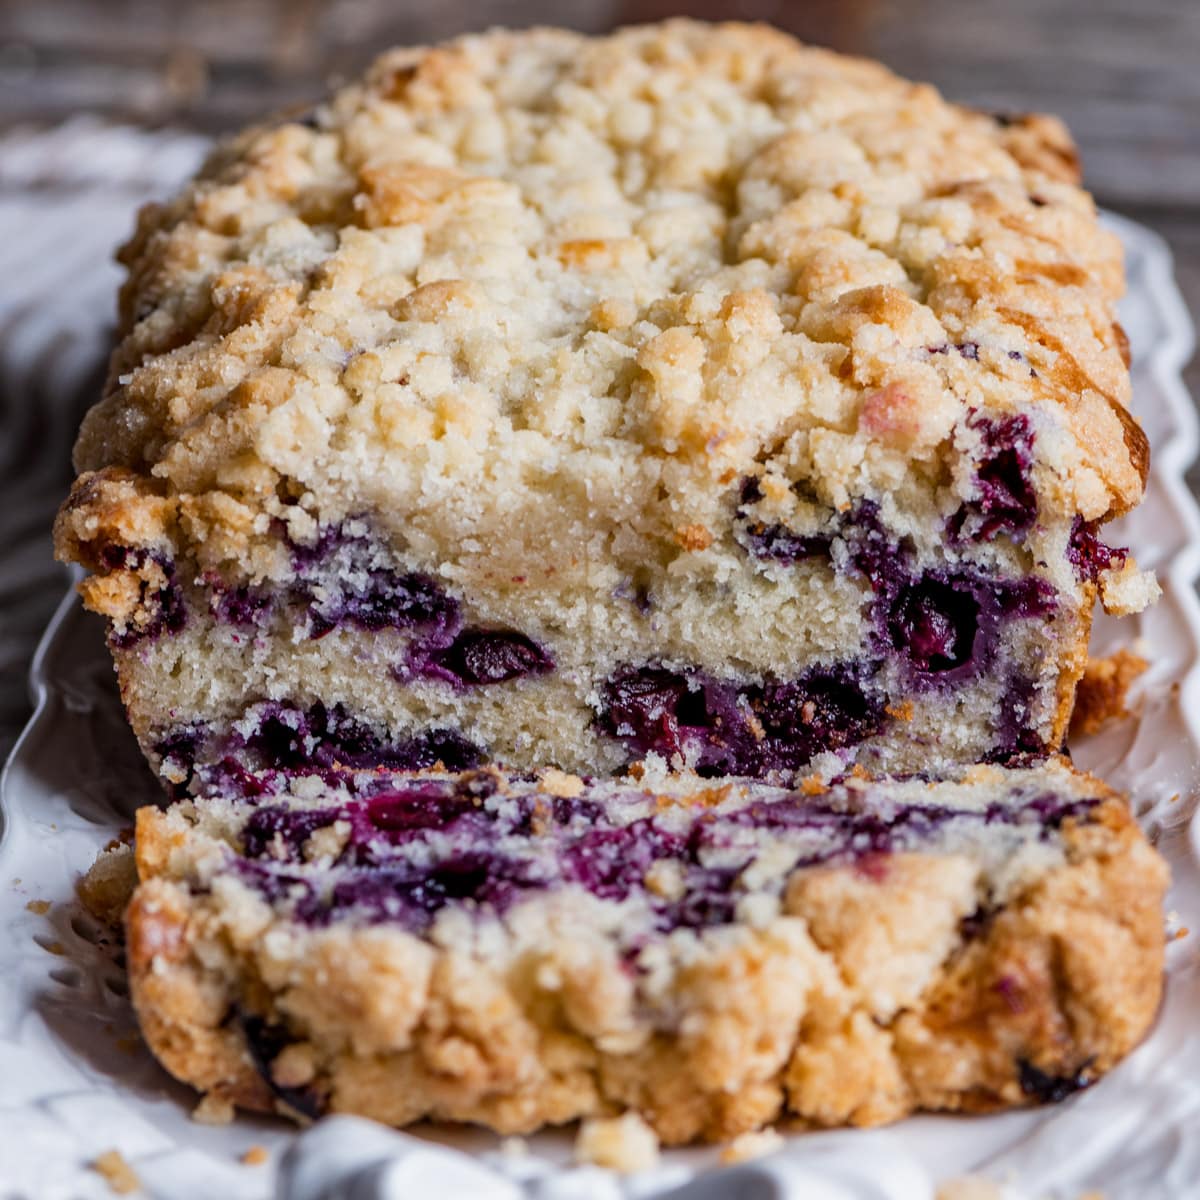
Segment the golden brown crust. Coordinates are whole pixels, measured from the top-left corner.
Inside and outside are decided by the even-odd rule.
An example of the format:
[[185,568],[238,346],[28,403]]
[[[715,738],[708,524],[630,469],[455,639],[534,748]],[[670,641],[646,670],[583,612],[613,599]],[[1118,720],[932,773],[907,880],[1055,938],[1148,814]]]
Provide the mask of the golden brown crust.
[[[1083,825],[1067,821],[1066,861],[1031,879],[995,913],[972,913],[972,874],[964,859],[901,855],[871,868],[822,867],[794,878],[784,915],[764,928],[712,943],[670,986],[677,1027],[644,1027],[626,974],[582,945],[550,947],[542,960],[499,974],[465,952],[433,948],[384,930],[274,935],[272,951],[249,926],[217,922],[208,901],[158,877],[143,881],[127,917],[132,994],[149,1045],[175,1076],[255,1110],[274,1103],[234,1019],[242,1004],[290,1027],[291,1045],[272,1064],[276,1088],[303,1087],[317,1104],[401,1125],[428,1116],[480,1122],[507,1134],[631,1107],[668,1143],[724,1139],[786,1117],[817,1125],[876,1125],[922,1109],[984,1111],[1058,1097],[1106,1072],[1146,1034],[1159,1005],[1164,944],[1161,907],[1168,874],[1120,799],[1113,798]],[[962,938],[961,923],[967,916],[981,930]]]
[[1008,151],[1026,169],[1069,184],[1079,184],[1082,179],[1081,163],[1073,138],[1064,123],[1054,116],[1036,113],[1003,115],[997,119],[1001,127],[1000,141]]
[[[1167,875],[1165,867],[1143,840],[1125,806],[1111,803],[1106,811],[1107,830],[1084,828],[1071,833],[1072,865],[1040,882],[1020,904],[997,915],[986,937],[966,950],[931,993],[923,1013],[904,1015],[897,1028],[899,1050],[921,1105],[983,1111],[1022,1102],[1039,1076],[1028,1076],[1030,1066],[1053,1085],[1090,1082],[1109,1069],[1145,1035],[1158,1009],[1162,984],[1163,924],[1161,906]],[[1118,979],[1109,965],[1120,963]],[[1022,1086],[1022,1063],[1028,1078]]]
[[[104,400],[88,417],[77,450],[81,470],[123,467],[179,501],[181,517],[206,529],[205,566],[242,564],[264,534],[255,516],[281,516],[275,489],[298,481],[327,515],[363,507],[378,481],[341,455],[366,434],[396,467],[414,441],[466,438],[498,457],[521,450],[504,442],[508,423],[545,433],[546,417],[519,385],[536,361],[539,380],[588,400],[576,424],[685,469],[678,484],[702,489],[730,468],[743,474],[799,429],[844,434],[864,396],[905,377],[921,399],[921,419],[892,451],[924,460],[937,455],[949,407],[966,405],[956,374],[970,372],[972,405],[1029,403],[1028,371],[979,358],[977,367],[919,358],[923,348],[985,337],[997,347],[1025,349],[1029,321],[1046,333],[1031,344],[1044,404],[1074,412],[1080,377],[1122,409],[1129,392],[1112,310],[1122,285],[1117,243],[1097,226],[1067,130],[1041,114],[995,120],[947,105],[931,88],[900,80],[878,65],[828,54],[764,27],[675,21],[588,39],[557,30],[499,33],[388,53],[323,111],[314,129],[294,123],[254,128],[216,151],[194,185],[169,204],[147,206],[124,252],[121,334]],[[1131,429],[1125,445],[1085,420],[1073,422],[1079,451],[1054,465],[1089,510],[1097,470],[1117,513],[1136,501],[1140,448]],[[441,376],[414,371],[405,343],[427,337],[442,330],[421,352],[459,373],[469,411],[452,413]],[[381,506],[423,521],[419,496],[429,482],[392,469]],[[888,328],[888,346],[868,347],[844,308],[870,295],[872,320]],[[548,354],[565,313],[586,353]],[[680,522],[673,504],[657,513],[654,536],[668,544]],[[688,201],[665,217],[656,197],[668,192]],[[873,472],[886,456],[857,454],[853,468]],[[558,89],[537,95],[532,61]],[[780,387],[803,364],[801,394]],[[404,250],[408,230],[420,232],[425,251]],[[529,324],[509,329],[515,307],[529,312]],[[59,552],[71,558],[78,544],[66,536]],[[612,400],[629,419],[611,424]]]
[[176,890],[153,881],[138,888],[125,915],[127,960],[132,999],[144,1037],[160,1062],[171,1074],[207,1094],[214,1094],[250,1111],[272,1111],[274,1098],[256,1068],[239,1032],[227,1026],[229,998],[217,978],[205,970],[190,952],[186,908]]
[[1149,442],[1140,426],[1129,412],[1124,401],[1110,391],[1111,373],[1100,376],[1085,369],[1076,355],[1040,316],[1002,305],[998,310],[1004,317],[1024,329],[1033,340],[1053,351],[1056,357],[1052,368],[1047,372],[1050,389],[1068,415],[1075,435],[1094,469],[1104,480],[1110,495],[1109,506],[1100,517],[1105,520],[1118,516],[1135,506],[1141,499],[1149,469]]
[[1080,626],[1078,634],[1061,658],[1061,671],[1056,684],[1056,706],[1048,746],[1061,748],[1064,744],[1071,721],[1078,685],[1086,670],[1088,659],[1088,647],[1097,591],[1094,585],[1089,585],[1084,588],[1085,598],[1080,610]]
[[[1110,511],[1112,516],[1120,515],[1139,501],[1149,475],[1150,467],[1150,444],[1145,432],[1137,421],[1122,403],[1110,396],[1105,396],[1122,426],[1124,442],[1132,468],[1137,474],[1140,480],[1140,487],[1136,496],[1125,503],[1123,507]],[[1123,360],[1127,355],[1127,348],[1122,354]]]

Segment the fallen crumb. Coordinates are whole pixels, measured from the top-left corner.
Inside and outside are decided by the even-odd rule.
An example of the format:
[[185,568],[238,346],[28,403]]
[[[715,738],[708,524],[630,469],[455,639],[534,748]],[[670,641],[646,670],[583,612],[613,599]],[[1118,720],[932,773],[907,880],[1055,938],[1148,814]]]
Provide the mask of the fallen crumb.
[[229,1100],[214,1093],[208,1093],[200,1101],[192,1112],[191,1117],[194,1122],[205,1125],[224,1125],[230,1123],[234,1116],[234,1107]]
[[265,1147],[258,1145],[253,1145],[246,1150],[242,1155],[240,1161],[244,1164],[250,1166],[257,1166],[262,1165],[268,1161],[269,1154]]
[[31,900],[25,906],[26,910],[37,915],[44,915],[49,912],[51,906],[51,902],[46,900]]
[[778,1131],[772,1128],[759,1131],[743,1133],[735,1138],[722,1150],[719,1161],[725,1166],[749,1161],[774,1152],[783,1146],[785,1140]]
[[1072,737],[1094,734],[1110,721],[1128,716],[1127,693],[1132,683],[1149,668],[1148,660],[1123,648],[1105,657],[1089,660],[1079,683],[1070,728]]
[[87,911],[110,928],[119,929],[122,925],[125,909],[137,883],[136,864],[132,848],[117,841],[100,853],[94,863],[76,884],[76,892]]
[[585,1120],[581,1125],[575,1144],[575,1156],[578,1161],[629,1173],[652,1168],[658,1162],[659,1144],[657,1136],[639,1114],[628,1112],[617,1118]]
[[935,1200],[1002,1200],[1002,1192],[997,1184],[980,1176],[964,1176],[944,1181],[937,1190]]
[[90,1165],[91,1169],[102,1176],[115,1194],[124,1195],[141,1190],[140,1180],[132,1168],[118,1150],[110,1150],[97,1157]]

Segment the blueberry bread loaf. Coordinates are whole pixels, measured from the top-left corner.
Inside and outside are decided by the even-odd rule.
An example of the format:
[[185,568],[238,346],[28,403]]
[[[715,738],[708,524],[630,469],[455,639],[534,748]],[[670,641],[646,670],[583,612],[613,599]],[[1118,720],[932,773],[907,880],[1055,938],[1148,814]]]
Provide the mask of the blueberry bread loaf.
[[1114,613],[1141,609],[1156,589],[1099,531],[1141,498],[1147,442],[1130,413],[1125,341],[1113,313],[1123,283],[1119,248],[1078,186],[1070,139],[1051,119],[999,120],[960,108],[871,64],[811,49],[766,28],[669,22],[592,39],[561,31],[498,32],[384,55],[364,78],[306,116],[256,128],[220,148],[180,197],[147,210],[127,247],[118,344],[104,397],[87,418],[75,452],[79,478],[57,524],[58,554],[85,566],[84,601],[106,616],[128,715],[151,761],[178,786],[201,764],[235,759],[250,771],[334,761],[359,766],[468,768],[481,762],[606,773],[652,756],[705,774],[784,780],[827,751],[872,771],[924,769],[1054,750],[1064,734],[1096,596]]
[[824,785],[811,776],[794,792],[759,781],[588,781],[553,770],[534,782],[489,769],[459,774],[338,771],[288,782],[265,776],[255,797],[233,791],[140,811],[137,832],[138,886],[126,915],[133,999],[150,1047],[172,1073],[221,1102],[309,1117],[330,1111],[360,1113],[399,1126],[430,1115],[519,1132],[590,1115],[637,1111],[666,1142],[724,1138],[784,1117],[819,1126],[885,1123],[917,1109],[979,1111],[1059,1099],[1111,1068],[1146,1032],[1160,998],[1166,868],[1110,788],[1054,759],[1034,768],[975,767],[958,782],[874,780],[861,771]]

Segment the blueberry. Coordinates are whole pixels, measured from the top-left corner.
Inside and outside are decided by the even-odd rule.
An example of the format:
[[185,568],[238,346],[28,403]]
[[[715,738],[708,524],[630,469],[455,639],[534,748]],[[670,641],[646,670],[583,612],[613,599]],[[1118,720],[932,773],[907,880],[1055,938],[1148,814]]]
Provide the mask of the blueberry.
[[[620,902],[638,893],[649,907],[655,929],[702,928],[730,922],[736,913],[738,879],[754,858],[750,851],[731,862],[727,851],[740,843],[739,829],[770,829],[778,843],[793,837],[798,867],[835,860],[870,865],[900,848],[931,838],[950,819],[990,824],[1037,824],[1046,837],[1069,816],[1084,817],[1099,801],[1041,793],[974,813],[932,804],[911,804],[885,811],[862,801],[850,804],[834,789],[822,797],[776,794],[720,816],[705,811],[684,830],[664,830],[653,815],[619,825],[620,796],[602,805],[589,796],[549,798],[535,790],[509,794],[500,806],[481,804],[460,781],[427,781],[398,786],[391,780],[379,793],[349,798],[339,809],[294,814],[277,805],[258,810],[249,818],[241,838],[249,856],[238,863],[243,878],[271,902],[289,906],[296,921],[322,926],[349,909],[363,922],[394,922],[414,932],[424,932],[443,908],[459,904],[503,914],[518,900],[544,889],[576,886],[603,900]],[[316,878],[300,879],[295,863],[273,859],[266,851],[277,838],[297,849],[312,831],[335,818],[346,821],[353,830],[347,850]],[[647,872],[663,859],[676,863],[684,887],[674,900],[647,891]],[[705,865],[713,848],[724,852],[721,867]],[[796,836],[808,828],[821,833],[816,840]]]
[[324,1108],[324,1099],[314,1087],[282,1087],[273,1080],[270,1066],[288,1044],[295,1040],[283,1026],[270,1023],[265,1019],[241,1011],[237,1016],[251,1058],[260,1075],[274,1094],[293,1110],[313,1120],[320,1116]]
[[218,621],[236,626],[250,626],[262,624],[273,608],[273,597],[267,590],[246,585],[241,585],[231,589],[214,588],[210,602],[213,613]]
[[423,673],[447,679],[460,685],[487,685],[549,672],[555,667],[551,654],[520,632],[507,630],[464,629],[448,647],[433,653],[421,667]]
[[1018,1082],[1024,1094],[1042,1103],[1058,1103],[1078,1091],[1088,1087],[1096,1080],[1089,1074],[1090,1060],[1072,1074],[1056,1075],[1043,1071],[1026,1059],[1017,1059]]
[[964,503],[950,519],[949,530],[952,540],[983,542],[992,540],[1001,533],[1020,541],[1036,521],[1037,500],[1030,473],[1033,461],[1034,434],[1027,416],[1020,414],[999,419],[983,417],[973,411],[968,417],[968,426],[981,434],[982,450],[975,472],[975,497]]
[[905,654],[917,671],[935,673],[956,669],[971,661],[979,626],[979,603],[968,587],[939,581],[930,575],[902,590],[888,622],[893,647]]
[[318,639],[344,624],[372,632],[390,628],[420,631],[435,644],[443,646],[460,626],[459,605],[435,580],[418,572],[397,569],[383,543],[348,522],[323,528],[314,542],[306,546],[290,542],[296,581],[288,590],[288,601],[308,611],[310,636]]
[[669,758],[678,753],[691,758],[699,774],[762,776],[772,771],[796,769],[818,752],[852,745],[879,729],[883,717],[881,701],[869,695],[864,683],[877,668],[847,664],[813,670],[795,680],[751,685],[715,680],[698,672],[674,672],[658,667],[630,668],[613,677],[606,686],[599,727],[638,754],[655,752]]
[[321,588],[327,595],[318,598],[315,583],[302,586],[298,594],[307,605],[310,618],[310,636],[319,639],[343,624],[367,631],[429,627],[439,631],[457,625],[458,605],[432,579],[418,573],[401,573],[386,569],[373,569],[335,586],[327,582]]
[[640,887],[648,870],[656,860],[666,857],[679,857],[683,849],[682,838],[658,828],[652,820],[642,820],[623,827],[593,830],[586,833],[567,849],[563,857],[563,872],[566,879],[579,883],[595,895],[605,899],[623,900],[634,887]]
[[1046,747],[1033,722],[1033,708],[1036,697],[1036,689],[1033,681],[1020,671],[1010,669],[998,704],[991,751],[985,757],[986,761],[1000,763],[1015,763],[1044,755]]
[[1077,514],[1073,523],[1067,550],[1067,557],[1074,567],[1077,578],[1082,582],[1095,583],[1100,574],[1108,570],[1122,568],[1127,560],[1128,549],[1109,546],[1098,538],[1098,522],[1086,522]]
[[755,557],[788,565],[816,557],[829,557],[833,537],[827,533],[799,534],[780,524],[766,524],[750,519],[743,510],[762,500],[761,482],[754,475],[743,478],[739,491],[739,507],[737,511],[739,540]]
[[341,814],[337,808],[306,810],[296,810],[283,805],[257,807],[242,829],[243,853],[250,858],[258,858],[267,853],[273,844],[282,844],[293,859],[297,856],[303,843],[317,830],[333,824]]
[[101,561],[110,569],[137,571],[149,563],[157,565],[165,578],[164,586],[156,588],[144,579],[139,579],[138,608],[148,616],[142,625],[129,626],[121,633],[110,633],[111,644],[120,649],[128,649],[142,641],[156,639],[163,634],[177,634],[186,626],[188,614],[183,592],[177,580],[175,564],[172,559],[160,553],[134,548],[109,546],[101,554]]
[[334,886],[326,903],[306,909],[301,918],[311,923],[324,923],[345,908],[355,908],[373,920],[395,920],[418,932],[427,928],[436,914],[446,905],[470,902],[503,912],[524,892],[544,886],[534,864],[480,849],[458,851],[428,867],[419,867],[410,862],[374,865],[345,874]]
[[767,526],[759,523],[745,525],[741,532],[744,542],[755,557],[790,565],[809,559],[828,556],[832,543],[832,537],[824,534],[800,535],[779,524]]
[[247,798],[271,790],[278,776],[386,768],[405,771],[426,769],[441,763],[449,771],[469,770],[479,765],[485,756],[483,749],[454,729],[432,727],[401,738],[387,740],[368,725],[350,716],[340,704],[329,708],[319,702],[306,709],[285,702],[267,701],[254,706],[227,732],[192,726],[169,732],[155,748],[177,770],[191,778],[198,774],[202,790],[222,789]]
[[762,730],[763,738],[753,743],[752,751],[743,764],[751,774],[765,774],[775,770],[796,770],[818,753],[850,747],[879,731],[884,715],[881,699],[868,693],[863,681],[877,668],[850,663],[812,670],[797,679],[745,689],[743,693]]
[[654,751],[669,757],[684,750],[680,738],[679,707],[689,688],[689,679],[684,675],[657,668],[630,669],[611,679],[605,689],[605,701],[601,723],[602,729],[611,736],[619,738],[632,749],[642,754]]

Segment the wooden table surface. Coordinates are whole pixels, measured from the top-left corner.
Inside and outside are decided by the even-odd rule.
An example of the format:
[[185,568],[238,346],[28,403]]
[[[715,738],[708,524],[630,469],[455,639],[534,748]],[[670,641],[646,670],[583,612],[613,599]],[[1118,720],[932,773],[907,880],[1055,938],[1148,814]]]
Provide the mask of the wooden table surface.
[[[352,75],[387,45],[432,40],[491,25],[563,24],[590,31],[682,13],[708,18],[737,17],[770,21],[814,43],[879,58],[907,77],[934,82],[950,98],[992,110],[1046,110],[1065,117],[1081,145],[1088,183],[1100,202],[1160,230],[1175,249],[1180,281],[1194,313],[1200,310],[1200,0],[775,0],[335,0],[0,0],[0,129],[27,121],[52,122],[82,110],[157,125],[178,125],[218,133],[266,111],[321,96],[331,79]],[[1189,370],[1193,393],[1200,395],[1200,362]]]

